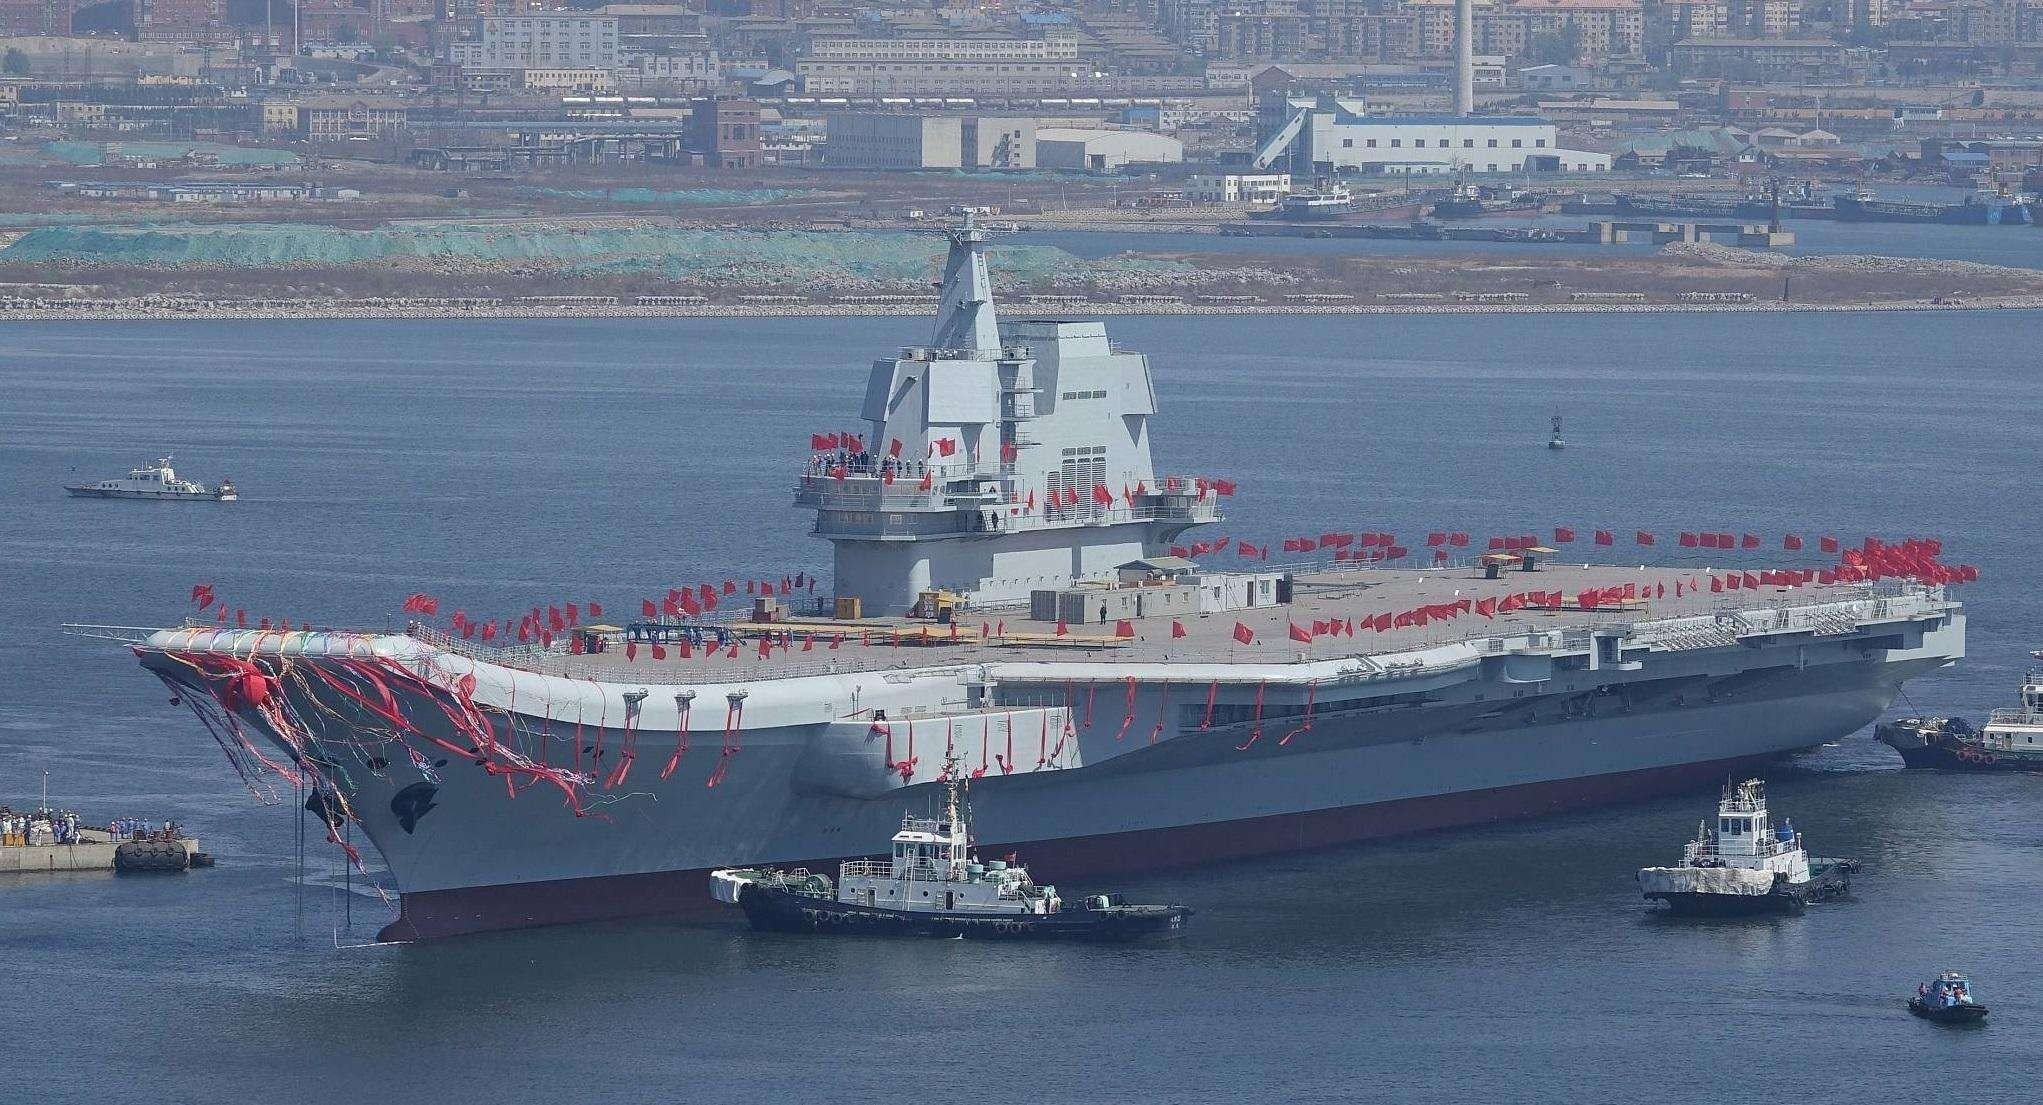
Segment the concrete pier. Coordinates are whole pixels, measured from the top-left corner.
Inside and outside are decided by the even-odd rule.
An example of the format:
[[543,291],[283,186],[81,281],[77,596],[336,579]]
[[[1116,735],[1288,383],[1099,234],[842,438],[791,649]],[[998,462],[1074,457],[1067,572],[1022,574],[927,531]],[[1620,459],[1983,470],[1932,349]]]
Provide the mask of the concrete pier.
[[1772,229],[1764,223],[1633,220],[1601,220],[1591,223],[1597,243],[1614,244],[1644,240],[1659,244],[1675,242],[1728,241],[1739,245],[1770,248],[1792,245],[1796,241],[1793,231]]

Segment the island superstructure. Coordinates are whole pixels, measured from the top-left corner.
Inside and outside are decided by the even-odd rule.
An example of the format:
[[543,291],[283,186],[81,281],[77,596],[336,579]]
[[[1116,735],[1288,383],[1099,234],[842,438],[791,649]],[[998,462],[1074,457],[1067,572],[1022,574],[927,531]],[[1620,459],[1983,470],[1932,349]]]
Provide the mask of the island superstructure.
[[1218,519],[1215,499],[1197,479],[1155,475],[1148,428],[1158,406],[1146,356],[1113,348],[1102,322],[1032,320],[1000,326],[987,267],[986,235],[969,214],[950,239],[933,341],[873,362],[861,413],[870,431],[813,456],[795,501],[817,511],[816,534],[833,542],[836,596],[856,599],[866,614],[903,614],[931,587],[972,595],[977,606],[1027,601],[1034,590],[1102,574],[1161,549],[1190,526]]
[[1219,517],[1225,480],[1157,474],[1149,446],[1159,409],[1144,358],[1115,349],[1098,322],[997,320],[980,230],[953,230],[933,340],[873,366],[859,434],[819,436],[795,491],[836,549],[834,585],[810,617],[763,596],[736,622],[694,596],[614,631],[576,630],[545,641],[487,643],[417,622],[404,634],[185,626],[133,635],[136,656],[203,720],[241,771],[299,777],[340,841],[355,824],[381,852],[402,899],[393,940],[602,917],[699,912],[712,868],[824,865],[864,854],[959,761],[974,777],[976,839],[990,855],[1014,846],[1063,878],[1271,852],[1557,810],[1703,783],[1864,727],[1887,707],[1904,681],[1963,655],[1964,609],[1936,582],[1778,574],[1729,592],[1699,585],[1697,568],[1561,564],[1543,553],[1408,568],[1351,559],[1219,572],[1172,553],[1172,540]]

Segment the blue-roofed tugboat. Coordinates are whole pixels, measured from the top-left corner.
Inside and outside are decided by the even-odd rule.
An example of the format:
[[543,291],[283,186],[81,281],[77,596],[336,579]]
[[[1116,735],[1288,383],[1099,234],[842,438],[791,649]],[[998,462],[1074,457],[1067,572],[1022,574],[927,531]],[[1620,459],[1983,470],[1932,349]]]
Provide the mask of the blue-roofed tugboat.
[[1876,726],[1876,738],[1897,750],[1907,766],[1980,771],[2043,771],[2043,675],[2033,671],[2025,677],[2018,707],[1993,710],[1982,729],[1961,718],[1906,718]]
[[1052,886],[1038,884],[1011,857],[982,864],[971,852],[969,807],[961,764],[953,763],[948,774],[944,812],[940,818],[905,817],[888,859],[842,863],[834,892],[828,877],[801,869],[724,869],[711,872],[712,893],[718,900],[741,907],[754,929],[765,931],[1020,940],[1077,940],[1121,942],[1179,934],[1192,910],[1182,905],[1129,905],[1117,895],[1091,895],[1069,909]]
[[1916,1016],[1942,1024],[1975,1024],[1985,1020],[1989,1008],[1978,1002],[1969,979],[1961,973],[1946,971],[1934,979],[1919,986],[1917,995],[1908,1002],[1909,1011]]
[[1723,916],[1802,912],[1808,903],[1842,896],[1849,890],[1849,873],[1857,868],[1853,860],[1809,858],[1802,837],[1787,818],[1777,829],[1772,825],[1762,782],[1756,779],[1725,787],[1715,824],[1702,822],[1696,838],[1686,845],[1680,866],[1643,868],[1637,875],[1645,898],[1665,901],[1672,912],[1686,915]]

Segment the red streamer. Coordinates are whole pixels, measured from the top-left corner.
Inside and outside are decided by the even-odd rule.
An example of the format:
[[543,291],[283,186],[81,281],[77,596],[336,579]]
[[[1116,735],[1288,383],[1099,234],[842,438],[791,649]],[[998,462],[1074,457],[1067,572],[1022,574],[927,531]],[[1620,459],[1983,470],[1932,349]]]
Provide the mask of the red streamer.
[[1237,750],[1244,751],[1253,745],[1260,738],[1262,731],[1262,715],[1267,681],[1259,682],[1254,704],[1253,725],[1248,739],[1243,745],[1237,746]]
[[1300,726],[1284,735],[1278,742],[1280,747],[1287,746],[1294,737],[1311,731],[1316,692],[1316,680],[1308,682],[1308,692],[1304,715]]
[[660,773],[660,779],[665,780],[673,775],[688,747],[688,724],[692,703],[692,694],[676,696],[677,706],[677,744],[672,754]]

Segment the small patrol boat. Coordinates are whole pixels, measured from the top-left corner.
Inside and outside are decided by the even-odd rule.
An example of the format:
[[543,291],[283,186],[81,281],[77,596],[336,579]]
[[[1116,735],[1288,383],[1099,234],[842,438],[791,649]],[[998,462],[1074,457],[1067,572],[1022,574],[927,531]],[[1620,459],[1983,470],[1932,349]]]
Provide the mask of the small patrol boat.
[[1644,897],[1664,901],[1675,914],[1727,916],[1802,912],[1807,903],[1841,896],[1849,890],[1849,873],[1858,866],[1851,860],[1809,858],[1801,836],[1786,818],[1777,830],[1771,823],[1762,781],[1755,779],[1727,786],[1720,799],[1716,823],[1703,822],[1695,839],[1686,845],[1680,866],[1644,868],[1637,873]]
[[66,490],[74,497],[120,498],[172,500],[236,501],[238,495],[232,481],[224,478],[218,488],[209,488],[199,483],[179,478],[171,465],[171,458],[165,456],[154,463],[132,469],[125,478],[103,480],[90,484],[66,486]]
[[1876,726],[1875,737],[1899,752],[1906,766],[1983,771],[2043,771],[2043,675],[2033,671],[2024,677],[2019,707],[1992,710],[1982,729],[1962,718],[1906,718]]
[[1084,897],[1077,908],[1067,908],[1054,886],[1036,884],[1014,857],[982,863],[971,853],[966,780],[954,762],[948,772],[945,807],[941,818],[905,817],[888,860],[852,860],[841,865],[836,888],[826,876],[801,869],[722,869],[711,872],[712,896],[742,909],[753,928],[762,931],[948,937],[980,939],[1126,941],[1178,934],[1192,911],[1182,905],[1130,905],[1114,894]]
[[1976,1002],[1970,980],[1958,972],[1946,971],[1929,982],[1919,985],[1917,994],[1908,1003],[1909,1012],[1919,1017],[1942,1024],[1973,1024],[1984,1020],[1989,1012],[1988,1007]]

